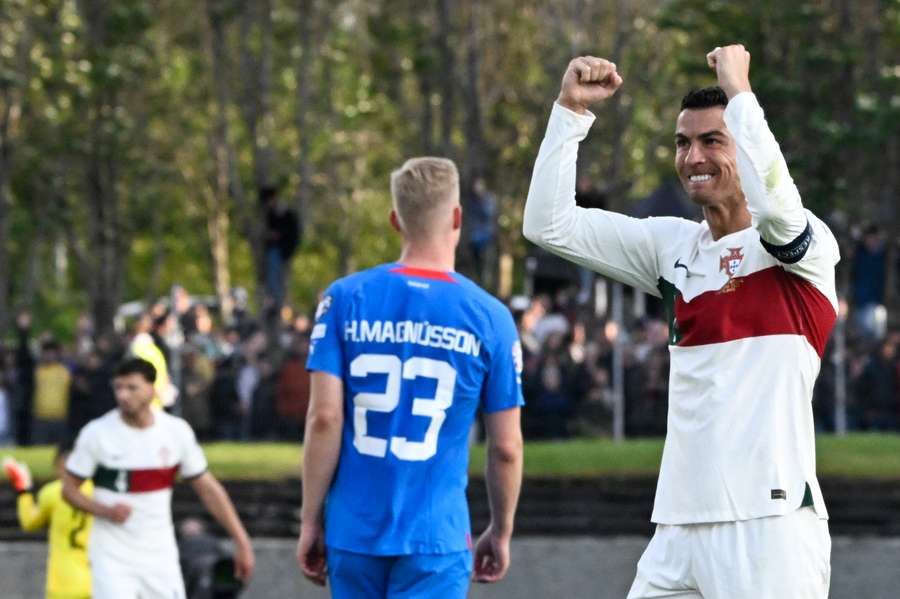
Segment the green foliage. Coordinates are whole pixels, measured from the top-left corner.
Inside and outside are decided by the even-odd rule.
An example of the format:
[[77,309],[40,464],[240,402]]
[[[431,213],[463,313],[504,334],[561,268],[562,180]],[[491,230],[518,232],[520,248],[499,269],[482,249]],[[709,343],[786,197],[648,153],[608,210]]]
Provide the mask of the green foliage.
[[[662,0],[557,2],[506,0],[450,2],[449,29],[442,32],[435,3],[347,0],[272,1],[270,41],[259,24],[245,28],[249,4],[230,0],[78,0],[6,0],[0,13],[0,116],[10,115],[1,141],[9,156],[7,186],[11,304],[34,307],[41,327],[72,328],[76,314],[89,308],[89,288],[98,271],[91,252],[99,237],[91,160],[103,167],[122,244],[121,301],[151,297],[180,282],[196,293],[213,293],[213,268],[209,226],[217,173],[213,148],[217,110],[209,13],[223,30],[227,139],[234,160],[226,206],[231,283],[254,291],[257,279],[248,223],[259,217],[255,200],[260,146],[272,155],[266,176],[283,186],[285,198],[304,209],[305,240],[292,266],[290,301],[308,310],[329,281],[352,270],[397,258],[400,242],[387,226],[389,172],[413,154],[448,152],[466,173],[473,161],[487,165],[488,182],[500,199],[501,248],[517,260],[518,273],[528,248],[520,234],[522,207],[533,163],[564,65],[582,51],[615,58],[626,82],[615,100],[597,108],[598,123],[581,150],[580,171],[613,193],[611,205],[618,210],[651,192],[672,170],[672,133],[679,99],[687,89],[715,81],[703,58],[713,46],[742,41],[753,54],[751,78],[808,206],[825,216],[839,208],[856,217],[887,214],[898,193],[898,123],[900,119],[900,4],[880,2]],[[471,127],[464,92],[470,76],[467,59],[473,47],[480,67],[474,75],[480,106],[484,157],[468,155]],[[247,108],[261,103],[256,76],[264,47],[271,47],[271,92],[255,133],[248,129]],[[300,130],[301,90],[297,72],[301,59],[309,60],[307,128]],[[302,44],[299,23],[308,23],[312,39]],[[454,67],[447,71],[443,47],[450,48]],[[68,248],[68,261],[59,262],[58,247]]]

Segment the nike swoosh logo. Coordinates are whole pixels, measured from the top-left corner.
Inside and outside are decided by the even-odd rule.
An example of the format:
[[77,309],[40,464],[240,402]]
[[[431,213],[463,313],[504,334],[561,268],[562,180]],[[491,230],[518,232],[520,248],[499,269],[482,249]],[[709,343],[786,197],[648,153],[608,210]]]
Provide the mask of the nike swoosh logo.
[[674,265],[674,268],[683,268],[688,274],[690,277],[690,273],[686,264],[681,263],[680,258],[677,258]]

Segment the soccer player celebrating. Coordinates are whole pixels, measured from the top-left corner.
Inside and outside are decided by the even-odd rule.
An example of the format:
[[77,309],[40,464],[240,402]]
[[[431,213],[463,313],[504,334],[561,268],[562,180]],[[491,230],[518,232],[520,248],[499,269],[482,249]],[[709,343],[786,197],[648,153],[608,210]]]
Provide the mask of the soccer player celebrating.
[[479,408],[484,413],[488,447],[486,475],[492,519],[475,547],[474,578],[482,583],[501,580],[509,565],[509,545],[521,481],[522,441],[520,426],[522,354],[514,322],[506,307],[453,269],[462,220],[457,169],[449,159],[412,158],[391,176],[393,203],[390,222],[403,238],[401,259],[333,282],[318,307],[308,362],[311,373],[311,396],[304,443],[302,524],[296,556],[304,576],[321,585],[329,578],[334,598],[379,599],[390,597],[464,599],[473,567],[466,495],[469,433]]
[[[27,465],[6,457],[4,465],[9,480],[18,493],[17,506],[18,519],[22,529],[29,532],[47,528],[49,549],[47,562],[46,589],[46,599],[91,599],[91,580],[87,552],[87,542],[93,518],[85,512],[74,508],[63,500],[61,480],[54,480],[44,485],[37,494],[37,504],[32,491],[32,478]],[[64,470],[64,464],[71,449],[70,444],[60,444],[53,463],[60,478]],[[89,497],[93,491],[92,481],[85,481],[80,490]]]
[[[156,372],[151,363],[133,357],[120,364],[115,373],[113,383],[118,408],[87,424],[80,433],[63,475],[63,495],[73,506],[96,516],[89,543],[94,599],[183,599],[185,595],[171,513],[172,487],[178,474],[189,481],[208,510],[235,541],[235,576],[247,580],[254,569],[254,555],[249,539],[225,490],[207,468],[206,459],[189,425],[181,419],[152,408]],[[78,487],[86,478],[94,481],[94,498],[87,497]]]
[[702,224],[674,218],[635,219],[603,210],[575,207],[576,154],[594,119],[587,106],[611,97],[623,82],[614,64],[596,57],[576,57],[568,66],[536,163],[524,215],[524,235],[539,245],[577,263],[663,299],[669,319],[671,364],[668,427],[652,518],[657,530],[639,563],[629,599],[671,597],[717,599],[826,598],[830,576],[830,541],[825,507],[816,477],[811,396],[826,341],[837,315],[834,266],[839,258],[837,243],[826,225],[806,209],[749,83],[750,54],[740,44],[712,50],[706,59],[717,75],[719,86],[691,92],[683,99],[675,130],[675,168],[689,197],[703,209]]

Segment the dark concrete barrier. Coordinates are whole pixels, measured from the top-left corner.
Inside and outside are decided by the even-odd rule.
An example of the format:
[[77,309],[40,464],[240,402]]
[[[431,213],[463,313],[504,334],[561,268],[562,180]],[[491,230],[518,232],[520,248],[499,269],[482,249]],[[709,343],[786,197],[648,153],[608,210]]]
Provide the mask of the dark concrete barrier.
[[[525,481],[517,517],[517,530],[520,535],[601,537],[627,535],[650,536],[653,528],[649,522],[656,482],[654,478],[610,478],[588,479],[558,478],[530,478]],[[883,481],[823,479],[822,486],[831,517],[830,526],[834,535],[863,535],[900,537],[900,481]],[[252,536],[263,538],[293,538],[297,535],[301,487],[299,479],[278,481],[226,482],[225,484]],[[0,540],[39,540],[43,536],[21,533],[16,522],[14,493],[4,486],[0,492]],[[174,494],[173,513],[176,520],[190,516],[210,520],[200,503],[188,487],[179,484]],[[470,483],[469,497],[474,531],[479,531],[486,525],[489,513],[484,481],[477,478]]]

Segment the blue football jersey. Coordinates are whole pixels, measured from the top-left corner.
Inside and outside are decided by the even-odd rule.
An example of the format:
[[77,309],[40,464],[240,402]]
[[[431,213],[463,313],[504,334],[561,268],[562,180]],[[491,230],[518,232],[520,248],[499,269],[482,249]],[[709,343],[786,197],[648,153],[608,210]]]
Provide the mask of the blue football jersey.
[[333,282],[318,306],[307,368],[341,377],[344,387],[344,425],[340,460],[325,505],[326,544],[344,550],[375,555],[441,554],[465,550],[470,546],[470,523],[465,491],[468,479],[468,436],[478,408],[487,413],[518,407],[524,403],[521,391],[522,353],[512,316],[503,304],[459,273],[424,270],[388,263]]

